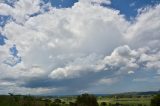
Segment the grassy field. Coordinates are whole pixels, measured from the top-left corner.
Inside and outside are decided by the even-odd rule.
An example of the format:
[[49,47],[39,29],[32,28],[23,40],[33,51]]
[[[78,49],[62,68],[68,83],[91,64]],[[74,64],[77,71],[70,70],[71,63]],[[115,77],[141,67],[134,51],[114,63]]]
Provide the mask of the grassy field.
[[[76,106],[71,104],[76,102],[77,96],[73,96],[59,97],[39,97],[31,96],[14,95],[10,95],[6,96],[0,96],[0,106]],[[154,95],[150,95],[144,96],[145,95],[135,96],[131,95],[131,97],[123,96],[124,97],[118,96],[96,96],[99,106],[150,106],[151,99],[152,99]],[[102,103],[104,103],[107,105],[102,105]],[[114,105],[116,104],[121,104],[119,105]]]
[[150,103],[151,97],[145,97],[135,98],[137,97],[129,98],[113,98],[101,97],[103,98],[98,98],[98,103],[101,104],[102,102],[106,102],[108,104],[116,104],[117,103],[130,105],[135,106],[141,105],[140,104],[144,106],[150,106]]
[[[109,106],[109,104],[114,104],[119,103],[124,105],[124,104],[128,106],[150,106],[150,102],[153,96],[142,97],[144,96],[138,97],[125,98],[121,98],[109,97],[103,97],[99,96],[98,95],[97,100],[99,104],[99,105],[103,102],[107,102],[105,103]],[[59,99],[61,99],[61,100],[68,104],[71,102],[75,102],[76,101],[76,97],[64,97]]]

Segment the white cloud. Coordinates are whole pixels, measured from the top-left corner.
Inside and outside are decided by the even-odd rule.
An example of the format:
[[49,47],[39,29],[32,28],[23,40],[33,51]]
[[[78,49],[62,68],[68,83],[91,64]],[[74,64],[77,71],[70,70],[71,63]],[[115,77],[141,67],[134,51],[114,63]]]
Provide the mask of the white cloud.
[[58,68],[52,71],[50,75],[48,76],[54,79],[61,79],[72,78],[79,77],[90,72],[97,72],[101,70],[105,67],[98,56],[94,54],[93,54],[91,55],[90,55],[86,57],[80,57],[75,60],[71,63],[70,63],[64,67],[62,68]]
[[16,85],[12,86],[14,85],[10,86],[6,86],[7,85],[9,84],[4,84],[5,86],[1,86],[0,88],[1,88],[0,92],[2,93],[0,94],[6,94],[11,93],[15,94],[28,95],[30,94],[35,95],[41,95],[44,94],[42,95],[47,94],[55,93],[61,90],[59,89],[61,88],[33,88],[19,87]]
[[17,85],[13,82],[9,82],[1,80],[0,83],[1,81],[0,86],[6,86],[4,87],[9,86],[13,86]]
[[39,66],[25,67],[22,61],[21,63],[20,63],[13,67],[11,67],[8,65],[4,64],[0,64],[1,70],[0,75],[1,73],[1,79],[9,78],[22,81],[22,82],[27,80],[30,79],[39,78],[45,75],[46,74],[44,70],[40,67]]
[[[141,49],[137,50],[133,50],[129,48],[129,47],[125,45],[117,48],[112,52],[110,56],[106,56],[102,58],[102,57],[100,58],[96,55],[92,55],[88,57],[78,59],[73,62],[70,63],[63,67],[53,70],[49,76],[54,79],[60,79],[73,78],[82,76],[87,73],[93,72],[108,71],[112,70],[113,72],[115,71],[117,75],[128,74],[132,74],[140,68],[145,68],[153,70],[158,71],[159,67],[159,62],[160,58],[159,57],[159,53],[157,54],[150,54],[143,51],[143,53]],[[145,66],[141,66],[142,64]],[[152,58],[147,58],[150,57]],[[144,56],[145,54],[145,58]],[[144,64],[142,63],[146,63]]]
[[99,3],[111,4],[111,0],[80,0],[80,2],[84,2],[93,3],[91,2],[96,3],[101,4]]
[[128,74],[134,74],[134,71],[128,71]]
[[104,78],[100,79],[98,82],[94,83],[97,85],[101,84],[102,85],[109,85],[117,83],[120,79],[118,78]]
[[[110,52],[121,43],[122,39],[122,34],[127,26],[128,24],[123,18],[123,16],[120,16],[118,11],[106,8],[96,5],[94,6],[89,4],[85,4],[85,6],[83,2],[77,2],[72,8],[62,9],[56,9],[54,8],[47,12],[38,16],[29,18],[24,21],[25,18],[18,15],[21,19],[17,18],[15,19],[22,21],[23,25],[15,23],[16,22],[11,22],[5,25],[3,32],[7,37],[11,41],[16,44],[18,49],[19,53],[22,57],[24,67],[29,68],[34,64],[39,66],[48,73],[51,69],[55,70],[63,64],[70,64],[70,61],[76,61],[78,57],[82,55],[89,56],[93,53],[100,56]],[[39,2],[35,0],[35,5],[29,8],[32,10],[26,10],[31,2],[27,1],[20,1],[15,4],[17,8],[23,8],[22,14],[16,13],[24,16],[24,14],[30,14],[38,11],[37,5]],[[65,55],[66,60],[62,60],[58,59],[61,55]],[[96,67],[89,64],[86,68],[87,69],[91,67]],[[71,53],[72,55],[70,59],[68,58]],[[60,64],[57,64],[57,58]],[[18,9],[20,13],[22,9]],[[72,66],[65,66],[67,67],[73,67]],[[78,70],[82,70],[83,67]],[[88,23],[86,26],[86,22]],[[51,58],[48,57],[55,57]],[[123,28],[122,26],[123,23]],[[75,66],[78,67],[80,66]]]
[[148,78],[136,78],[132,80],[135,82],[145,82],[149,80]]
[[0,14],[3,15],[8,15],[12,14],[12,10],[11,12],[12,8],[12,7],[6,4],[2,3],[0,3]]
[[144,46],[148,46],[155,49],[156,48],[160,49],[160,43],[159,45],[160,39],[160,35],[159,37],[160,29],[159,31],[160,27],[160,15],[159,17],[160,11],[159,12],[160,8],[160,5],[156,5],[158,6],[148,8],[148,7],[146,7],[147,9],[146,10],[141,12],[139,16],[137,16],[136,21],[132,24],[131,25],[127,31],[127,32],[125,36],[127,41],[128,41],[129,45],[132,45],[134,47]]
[[40,0],[28,0],[30,1],[26,0],[20,0],[16,2],[14,6],[15,7],[12,7],[4,3],[0,3],[0,14],[3,15],[11,15],[17,23],[23,24],[27,19],[28,21],[29,15],[32,15],[34,13],[38,12],[40,10],[40,6],[39,3],[40,5]]
[[[3,3],[0,3],[0,15],[10,15],[15,19],[9,21],[1,31],[8,39],[5,46],[0,46],[0,71],[0,79],[10,78],[19,79],[24,83],[29,80],[46,77],[49,80],[60,79],[56,81],[67,79],[79,78],[88,74],[93,74],[111,70],[114,74],[123,75],[135,73],[140,68],[156,70],[157,72],[160,67],[159,64],[160,59],[159,54],[160,47],[159,42],[160,17],[159,13],[160,5],[143,12],[137,16],[136,21],[133,23],[126,21],[123,15],[120,15],[118,10],[114,10],[110,8],[100,6],[99,3],[110,3],[110,0],[81,0],[75,4],[70,8],[65,8],[59,9],[48,7],[51,9],[47,12],[42,11],[39,5],[40,0],[21,0],[15,3],[15,8]],[[22,62],[13,67],[7,65],[2,63],[9,55],[8,49],[15,43],[19,53],[22,58]],[[111,83],[113,79],[107,78],[107,74],[105,78],[99,81],[102,82]],[[43,13],[33,17],[29,17],[29,15],[39,12],[40,11]],[[36,91],[30,88],[23,88],[29,92]],[[89,2],[95,2],[98,4],[93,5]],[[44,91],[40,89],[39,92]],[[17,89],[16,87],[11,89]]]
[[118,74],[125,73],[123,72],[127,73],[131,73],[129,72],[134,71],[138,69],[139,67],[139,66],[136,62],[139,57],[139,55],[137,51],[135,50],[131,50],[128,46],[124,45],[126,46],[122,46],[115,49],[110,56],[106,56],[104,59],[104,63],[109,67],[106,67],[108,71],[109,70],[115,70],[115,68],[118,72]]
[[129,4],[130,7],[134,7],[136,4],[136,2],[131,2],[133,3]]

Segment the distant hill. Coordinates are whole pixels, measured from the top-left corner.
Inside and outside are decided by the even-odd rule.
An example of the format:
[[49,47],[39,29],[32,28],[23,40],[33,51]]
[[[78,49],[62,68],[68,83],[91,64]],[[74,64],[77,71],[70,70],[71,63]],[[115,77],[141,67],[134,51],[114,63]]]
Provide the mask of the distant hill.
[[160,91],[146,91],[144,92],[130,92],[120,93],[121,96],[121,94],[126,95],[154,95],[160,93]]
[[151,95],[160,94],[160,91],[146,91],[144,92],[126,92],[122,93],[110,94],[94,94],[97,96],[115,96],[122,95],[126,96],[130,95],[135,96],[144,95],[148,96],[146,95]]

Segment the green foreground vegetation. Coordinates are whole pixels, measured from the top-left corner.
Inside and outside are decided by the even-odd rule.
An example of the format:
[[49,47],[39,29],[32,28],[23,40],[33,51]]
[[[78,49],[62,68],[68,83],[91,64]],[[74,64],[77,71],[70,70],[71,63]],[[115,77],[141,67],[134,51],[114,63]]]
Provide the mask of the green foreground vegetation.
[[47,97],[41,96],[43,97],[37,96],[31,96],[15,95],[11,94],[9,95],[1,95],[0,98],[0,106],[160,106],[160,95],[139,95],[116,95],[100,96],[96,96],[88,94],[84,94],[77,96],[71,96],[51,97]]

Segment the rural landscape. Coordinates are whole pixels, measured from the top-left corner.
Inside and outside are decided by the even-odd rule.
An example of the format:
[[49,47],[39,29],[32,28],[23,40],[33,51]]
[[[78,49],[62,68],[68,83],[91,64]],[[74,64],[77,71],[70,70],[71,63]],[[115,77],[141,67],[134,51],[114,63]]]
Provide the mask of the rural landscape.
[[0,106],[160,106],[160,91],[154,91],[150,92],[133,92],[117,94],[104,95],[94,95],[85,93],[85,94],[71,96],[42,96],[20,95],[16,95],[9,93],[9,95],[1,95],[0,98]]

